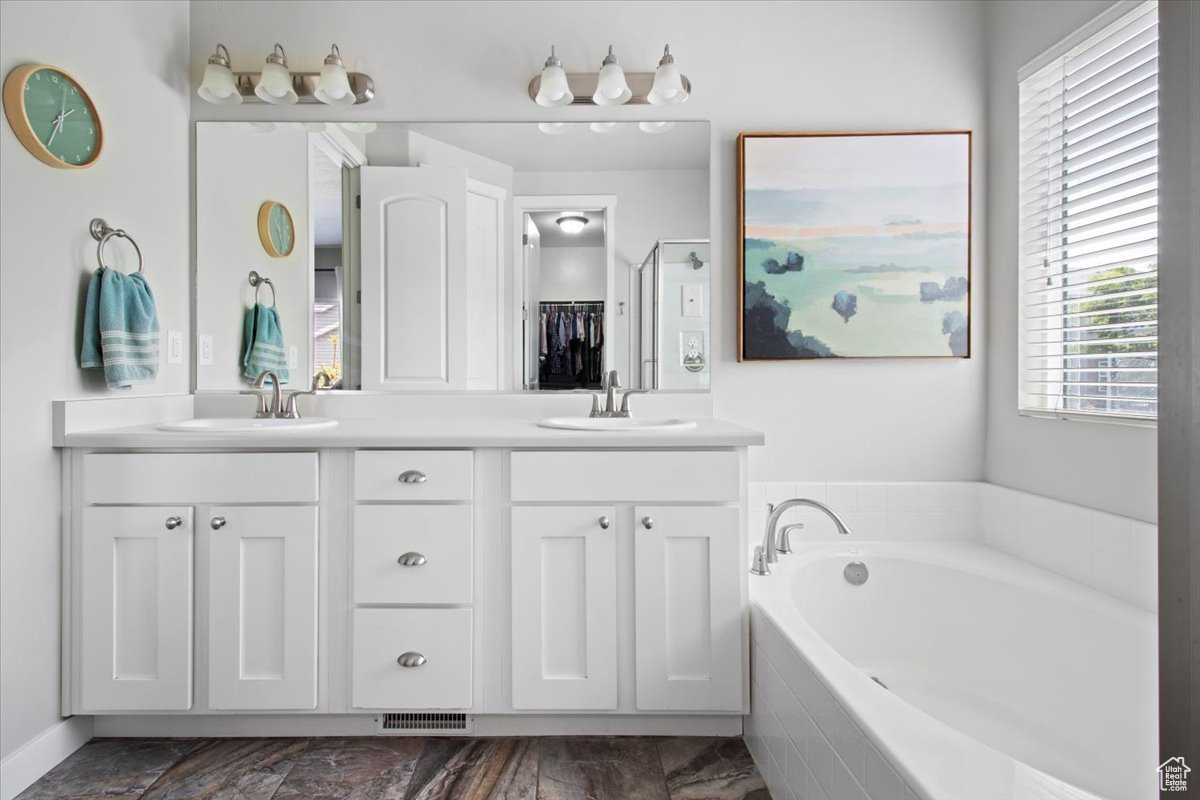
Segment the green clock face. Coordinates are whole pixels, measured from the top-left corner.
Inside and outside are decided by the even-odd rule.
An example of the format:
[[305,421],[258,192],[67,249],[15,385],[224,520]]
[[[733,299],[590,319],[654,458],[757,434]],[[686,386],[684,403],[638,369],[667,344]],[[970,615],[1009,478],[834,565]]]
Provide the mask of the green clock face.
[[68,77],[53,69],[43,68],[30,75],[23,89],[23,106],[33,135],[59,161],[71,165],[86,165],[97,156],[100,137],[99,127],[84,91]]
[[269,231],[272,244],[279,253],[284,254],[290,253],[293,245],[294,235],[291,218],[285,207],[277,203],[271,207],[268,221]]

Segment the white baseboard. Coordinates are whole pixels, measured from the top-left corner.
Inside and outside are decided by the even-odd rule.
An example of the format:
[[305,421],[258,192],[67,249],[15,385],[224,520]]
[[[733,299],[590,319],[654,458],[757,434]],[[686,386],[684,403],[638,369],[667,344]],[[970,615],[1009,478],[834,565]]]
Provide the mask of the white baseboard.
[[[95,735],[99,737],[218,737],[329,736],[378,736],[374,714],[349,715],[145,715],[95,716]],[[741,736],[743,727],[743,716],[732,715],[478,715],[473,718],[472,736],[633,735],[668,736]]]
[[93,721],[91,717],[76,716],[61,721],[48,729],[0,762],[0,800],[11,800],[93,737]]

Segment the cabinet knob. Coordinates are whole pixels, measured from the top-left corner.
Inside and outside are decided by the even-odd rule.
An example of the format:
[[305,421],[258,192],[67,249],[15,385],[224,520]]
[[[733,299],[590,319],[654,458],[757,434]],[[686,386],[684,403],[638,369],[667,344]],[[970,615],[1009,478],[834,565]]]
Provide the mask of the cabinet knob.
[[407,470],[399,475],[398,479],[400,483],[411,484],[419,484],[424,483],[428,480],[426,474],[419,470]]
[[226,518],[222,516],[212,517],[210,523],[210,527],[214,530],[219,530],[227,524]]
[[165,521],[165,526],[167,530],[174,530],[178,528],[184,523],[180,516],[170,516]]
[[607,530],[610,526],[610,519],[607,515],[603,515],[598,518],[598,523],[601,529]]
[[427,561],[426,557],[421,553],[409,551],[403,554],[396,561],[402,566],[411,567],[424,565]]
[[401,667],[412,668],[423,666],[426,662],[426,658],[421,653],[414,651],[409,651],[402,654],[397,658],[397,662]]
[[646,516],[642,518],[641,522],[644,528],[648,530],[653,528],[654,524],[653,520],[650,516]]

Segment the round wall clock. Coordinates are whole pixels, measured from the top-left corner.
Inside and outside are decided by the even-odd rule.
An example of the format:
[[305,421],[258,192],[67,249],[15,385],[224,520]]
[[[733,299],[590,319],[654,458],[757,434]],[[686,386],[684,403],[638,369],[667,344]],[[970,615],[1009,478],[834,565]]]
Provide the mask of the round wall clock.
[[258,229],[261,243],[268,254],[279,259],[290,255],[294,246],[295,236],[293,221],[289,211],[283,204],[273,201],[266,201],[260,207],[258,215]]
[[3,107],[10,125],[20,142],[34,157],[51,166],[66,169],[80,169],[92,166],[100,155],[103,139],[101,122],[91,98],[78,82],[66,72],[56,67],[40,64],[28,64],[14,68],[5,79],[3,87]]

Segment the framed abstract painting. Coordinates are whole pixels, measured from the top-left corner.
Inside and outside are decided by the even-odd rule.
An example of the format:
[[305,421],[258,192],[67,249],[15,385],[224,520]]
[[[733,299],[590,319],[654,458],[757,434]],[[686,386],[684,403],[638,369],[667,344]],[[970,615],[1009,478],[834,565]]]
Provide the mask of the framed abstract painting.
[[968,130],[890,133],[744,133],[739,136],[739,276],[743,294],[739,308],[739,361],[764,360],[970,356],[971,204],[971,134]]

